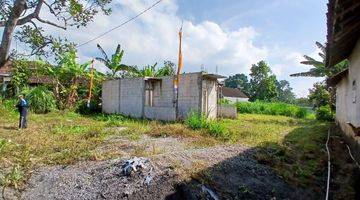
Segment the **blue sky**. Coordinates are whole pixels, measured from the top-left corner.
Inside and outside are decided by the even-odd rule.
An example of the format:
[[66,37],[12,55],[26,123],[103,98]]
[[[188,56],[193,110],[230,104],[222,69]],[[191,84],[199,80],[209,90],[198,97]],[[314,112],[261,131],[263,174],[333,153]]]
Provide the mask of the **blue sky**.
[[[326,28],[326,0],[163,0],[163,2],[153,9],[136,20],[96,41],[78,49],[79,58],[81,62],[100,55],[96,47],[96,43],[100,43],[108,53],[112,53],[119,42],[125,50],[124,63],[133,65],[142,66],[157,62],[161,64],[165,59],[177,63],[177,49],[178,43],[177,32],[182,20],[184,24],[184,70],[188,72],[199,71],[203,65],[208,72],[214,72],[217,65],[218,72],[227,76],[237,73],[243,73],[248,74],[251,65],[261,60],[267,61],[278,78],[289,80],[297,96],[306,96],[313,83],[322,79],[308,78],[290,78],[289,74],[301,71],[307,71],[309,67],[299,64],[304,54],[316,57],[317,51],[315,41],[325,42]],[[55,35],[64,36],[77,43],[82,43],[121,23],[151,5],[156,0],[113,0],[113,12],[111,16],[98,15],[93,22],[84,28],[76,29],[71,27],[67,32],[48,26],[43,26],[46,31]],[[100,63],[97,63],[97,67],[104,70]],[[49,18],[44,13],[42,17]]]
[[[264,46],[271,48],[278,48],[283,50],[285,54],[288,52],[311,55],[316,55],[314,41],[326,42],[326,22],[327,0],[228,0],[185,0],[179,1],[179,15],[183,18],[199,23],[203,21],[213,21],[220,25],[223,29],[232,31],[242,27],[252,26],[260,35],[253,40],[255,45]],[[305,70],[295,63],[288,62],[282,63],[279,59],[279,55],[270,53],[266,60],[270,64],[288,65],[283,68],[289,68],[286,73],[279,74],[279,78],[290,80],[298,96],[306,96],[308,88],[311,84],[320,79],[308,78],[300,78],[301,80],[288,77],[288,73]]]

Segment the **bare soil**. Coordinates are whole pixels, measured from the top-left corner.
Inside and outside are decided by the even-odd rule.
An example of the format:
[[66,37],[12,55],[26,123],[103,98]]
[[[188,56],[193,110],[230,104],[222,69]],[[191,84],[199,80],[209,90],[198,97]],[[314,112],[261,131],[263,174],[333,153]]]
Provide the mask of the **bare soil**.
[[[71,166],[62,166],[44,167],[34,172],[27,184],[22,190],[19,199],[33,200],[52,199],[153,199],[269,199],[311,199],[311,193],[302,189],[295,188],[287,184],[268,167],[259,163],[252,158],[253,150],[243,146],[217,146],[205,148],[191,148],[186,144],[190,141],[172,137],[160,138],[143,137],[138,141],[129,141],[122,138],[112,138],[112,141],[118,144],[115,148],[125,156],[119,159],[104,161],[81,162]],[[125,159],[133,157],[133,146],[144,146],[144,151],[151,151],[155,145],[158,150],[158,154],[149,156],[152,164],[152,179],[149,184],[144,183],[144,177],[141,173],[130,177],[122,174],[121,167]],[[204,186],[214,193],[216,197],[211,197],[208,191],[204,191]],[[98,150],[107,150],[111,146],[104,147]]]

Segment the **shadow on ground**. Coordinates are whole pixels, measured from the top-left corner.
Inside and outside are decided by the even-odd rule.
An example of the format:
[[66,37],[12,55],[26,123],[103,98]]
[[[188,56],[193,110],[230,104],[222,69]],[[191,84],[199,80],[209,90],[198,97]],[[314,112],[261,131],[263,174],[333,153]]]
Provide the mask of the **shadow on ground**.
[[[166,199],[268,199],[316,199],[323,198],[324,194],[323,185],[325,185],[325,161],[326,155],[323,150],[326,137],[326,132],[313,133],[306,130],[310,128],[305,126],[298,128],[287,134],[281,144],[273,143],[265,143],[260,146],[250,149],[232,158],[222,161],[211,167],[201,171],[193,176],[192,180],[178,184],[178,192],[166,197]],[[327,126],[317,128],[326,130]]]
[[[176,152],[154,160],[157,166],[155,174],[149,184],[144,185],[144,181],[138,177],[127,177],[121,174],[121,167],[122,160],[113,161],[87,162],[74,166],[58,166],[46,168],[34,173],[28,185],[20,195],[20,199],[146,199],[189,200],[202,199],[320,199],[324,198],[326,181],[326,167],[327,157],[325,149],[326,133],[322,129],[327,130],[327,125],[319,125],[319,132],[307,131],[309,127],[298,128],[287,134],[281,144],[273,143],[266,143],[260,146],[253,148],[238,147],[240,151],[234,152],[230,158],[222,158],[217,155],[217,162],[209,167],[198,170],[194,168],[191,172],[191,178],[184,181],[175,173],[173,166],[159,165],[159,162],[166,162],[167,157],[186,157],[181,162],[187,159],[194,161],[197,153],[213,155],[215,147],[204,149],[196,149],[184,156],[183,152]],[[341,174],[347,178],[341,179],[343,186],[356,187],[351,180],[352,174]],[[339,198],[356,199],[354,189],[345,188],[352,192],[349,196],[344,195]],[[337,193],[337,189],[333,188],[332,192]],[[337,166],[341,168],[341,161]],[[184,163],[179,163],[181,168]]]

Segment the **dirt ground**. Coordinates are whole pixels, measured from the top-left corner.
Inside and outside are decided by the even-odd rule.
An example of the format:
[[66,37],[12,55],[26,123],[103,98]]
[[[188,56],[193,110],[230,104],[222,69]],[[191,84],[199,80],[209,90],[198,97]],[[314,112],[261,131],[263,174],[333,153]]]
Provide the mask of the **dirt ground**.
[[[307,199],[312,197],[310,192],[295,188],[287,184],[268,167],[260,164],[252,158],[253,150],[247,147],[237,145],[231,146],[217,146],[205,148],[197,148],[189,146],[189,140],[170,137],[153,138],[145,135],[141,140],[131,141],[124,138],[108,138],[112,142],[118,145],[111,145],[111,151],[120,151],[122,158],[104,161],[81,162],[70,166],[61,166],[43,167],[33,172],[27,184],[17,193],[8,188],[5,192],[6,199],[35,199],[39,200],[46,199],[174,199]],[[144,182],[144,174],[149,172],[138,173],[130,177],[123,175],[121,167],[125,160],[140,152],[134,152],[139,146],[143,146],[142,153],[157,151],[157,153],[149,156],[152,165],[151,180],[148,184]],[[103,146],[96,151],[109,151],[110,146]]]
[[331,136],[329,141],[330,145],[330,150],[332,166],[331,170],[332,178],[330,184],[330,198],[335,200],[352,199],[360,200],[360,168],[355,164],[350,155],[346,146],[346,142],[341,134],[342,134],[338,128],[334,128],[332,132],[331,131]]
[[[4,191],[5,199],[43,200],[48,199],[62,199],[66,200],[75,199],[83,200],[92,199],[192,199],[207,199],[211,200],[222,199],[317,199],[324,196],[302,188],[297,188],[285,182],[268,166],[258,163],[253,156],[257,150],[249,147],[238,145],[217,145],[200,148],[192,145],[192,138],[154,137],[143,135],[139,140],[131,140],[122,136],[110,136],[105,144],[94,151],[100,152],[117,152],[118,158],[109,160],[97,161],[84,161],[70,166],[45,166],[33,171],[30,178],[25,185],[18,192],[8,188]],[[333,180],[331,184],[331,199],[360,199],[354,188],[359,180],[352,177],[359,177],[356,168],[348,157],[339,155],[344,154],[343,142],[338,135],[333,135],[331,141],[332,154],[342,159],[333,161]],[[125,176],[122,172],[122,166],[126,159],[134,158],[136,156],[143,156],[150,159],[151,167],[138,172],[131,176]]]

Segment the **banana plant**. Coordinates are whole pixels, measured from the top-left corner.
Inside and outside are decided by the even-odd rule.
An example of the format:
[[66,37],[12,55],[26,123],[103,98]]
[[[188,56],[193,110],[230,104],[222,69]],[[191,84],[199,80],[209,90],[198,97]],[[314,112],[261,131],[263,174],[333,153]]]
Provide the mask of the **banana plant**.
[[123,54],[124,56],[124,50],[121,49],[121,45],[119,43],[114,54],[111,55],[111,58],[109,58],[109,57],[102,47],[98,44],[97,43],[97,47],[101,53],[103,57],[96,57],[95,59],[103,63],[111,72],[110,74],[109,74],[111,78],[122,77],[123,77],[128,73],[135,72],[137,69],[135,67],[122,64]]
[[320,50],[319,56],[323,59],[319,61],[309,56],[305,55],[304,54],[305,61],[300,62],[301,64],[313,66],[309,71],[292,74],[289,76],[296,77],[329,77],[336,74],[340,72],[348,67],[348,61],[344,60],[334,66],[330,67],[329,68],[325,67],[326,55],[326,49],[324,45],[319,42],[316,42],[316,45]]

